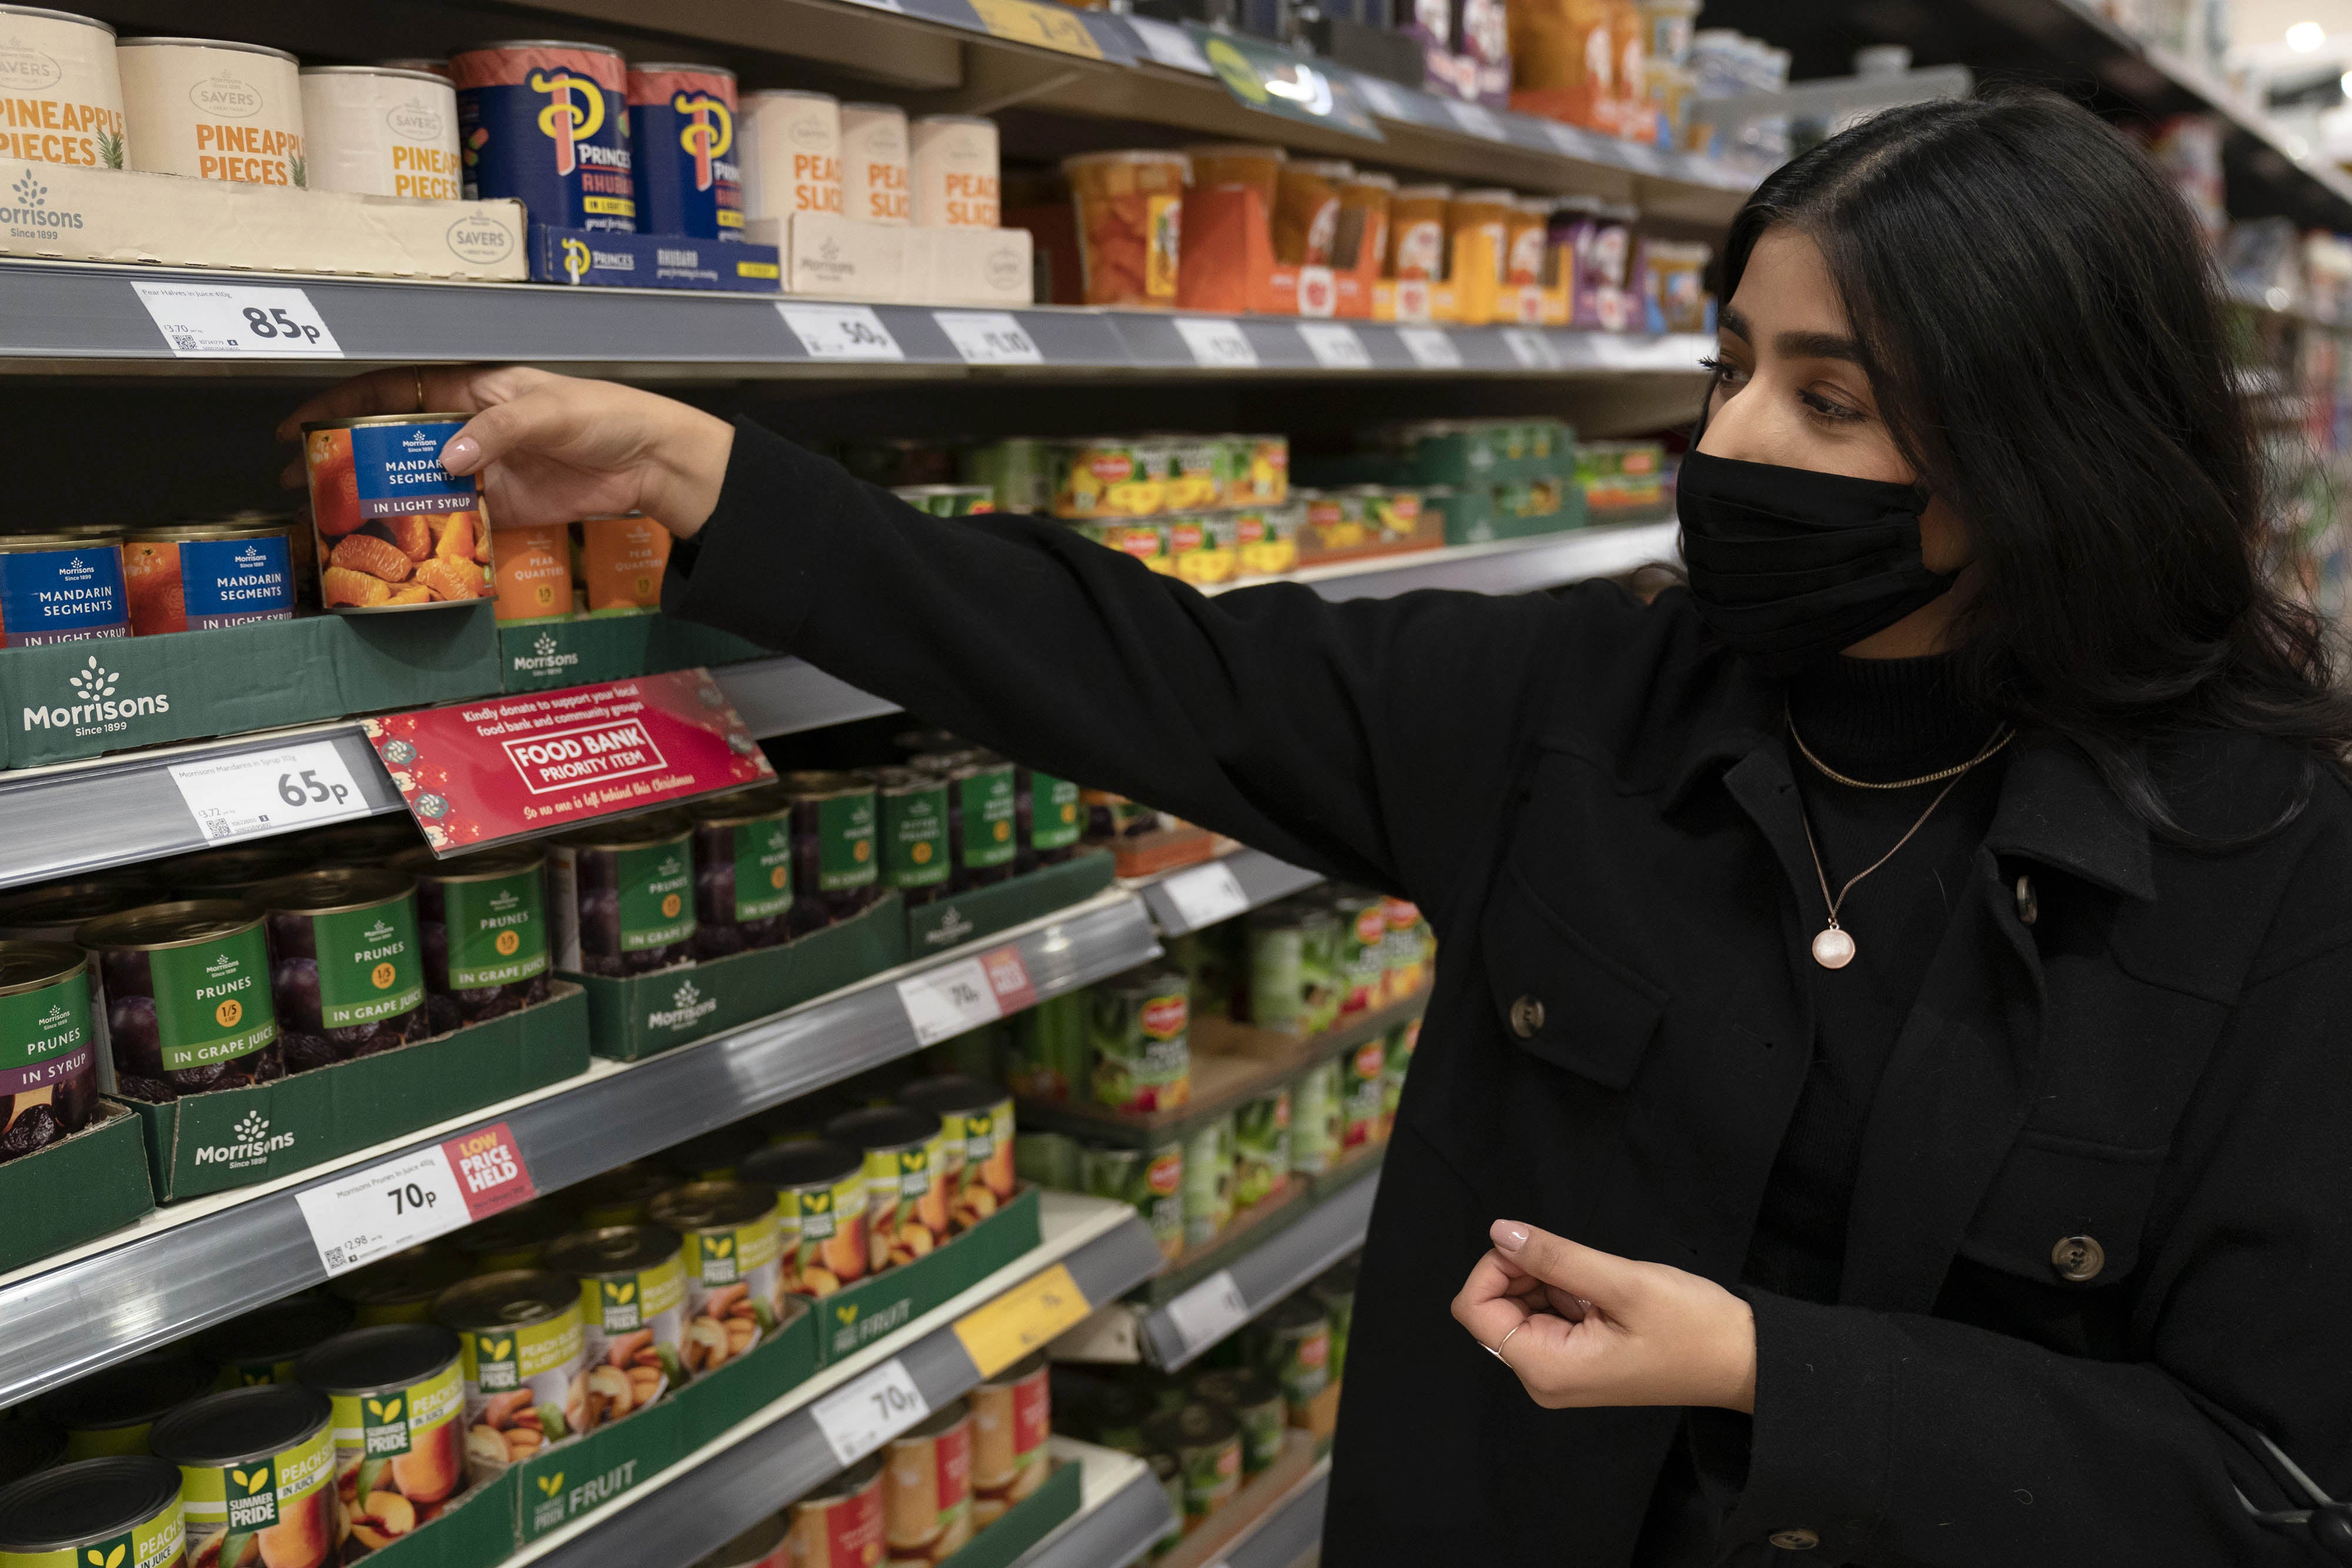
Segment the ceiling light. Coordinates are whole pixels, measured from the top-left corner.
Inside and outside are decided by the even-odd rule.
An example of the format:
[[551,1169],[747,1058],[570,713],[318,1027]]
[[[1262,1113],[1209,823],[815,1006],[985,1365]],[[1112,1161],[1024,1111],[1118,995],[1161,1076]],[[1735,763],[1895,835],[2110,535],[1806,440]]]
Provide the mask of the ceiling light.
[[2290,49],[2297,53],[2310,53],[2317,49],[2325,43],[2326,36],[2325,28],[2316,21],[2303,21],[2291,26],[2286,31],[2285,41]]

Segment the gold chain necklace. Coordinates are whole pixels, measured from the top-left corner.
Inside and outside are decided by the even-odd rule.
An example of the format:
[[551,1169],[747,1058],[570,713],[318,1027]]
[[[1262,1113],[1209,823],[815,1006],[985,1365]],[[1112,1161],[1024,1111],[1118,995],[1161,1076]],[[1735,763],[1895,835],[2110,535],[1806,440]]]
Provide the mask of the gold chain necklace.
[[1906,832],[1882,856],[1832,894],[1808,815],[1800,798],[1800,813],[1827,910],[1827,923],[1810,944],[1812,956],[1824,969],[1841,969],[1852,962],[1858,951],[1853,938],[1839,923],[1839,911],[1855,885],[1885,864],[1916,835],[1965,775],[2001,749],[2014,735],[2006,726],[1973,758],[1964,763],[1901,783],[1875,784],[1849,779],[1828,768],[1806,747],[1790,718],[1789,730],[1801,753],[1815,768],[1836,782],[1862,789],[1893,789],[1944,781],[1944,787]]

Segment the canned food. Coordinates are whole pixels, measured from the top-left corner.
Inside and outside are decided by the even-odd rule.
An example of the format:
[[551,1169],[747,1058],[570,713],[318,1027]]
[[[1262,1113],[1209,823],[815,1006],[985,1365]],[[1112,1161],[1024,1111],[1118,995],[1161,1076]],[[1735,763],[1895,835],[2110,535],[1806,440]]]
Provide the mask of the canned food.
[[1340,188],[1355,177],[1354,165],[1343,160],[1293,159],[1279,171],[1276,203],[1273,212],[1272,236],[1275,257],[1279,265],[1327,267],[1332,264],[1340,211]]
[[356,1328],[432,1322],[432,1305],[441,1291],[467,1278],[469,1268],[462,1256],[438,1243],[424,1243],[404,1249],[330,1281],[328,1291],[352,1307]]
[[29,162],[116,169],[123,167],[125,149],[123,100],[113,26],[89,17],[13,4],[0,8],[21,64],[9,71],[8,90],[22,105],[0,131],[0,155]]
[[840,102],[830,95],[812,91],[772,89],[754,92],[740,99],[740,176],[745,211],[751,217],[784,219],[797,213],[842,213]]
[[1338,918],[1327,907],[1292,903],[1280,904],[1251,912],[1245,924],[1250,966],[1250,1021],[1259,1027],[1303,1038],[1329,1029],[1337,1020],[1341,998],[1335,970],[1339,933]]
[[1051,1102],[1066,1101],[1087,1084],[1087,1006],[1083,992],[1066,992],[1045,998],[1012,1019],[1006,1074],[1009,1086],[1021,1097]]
[[[1482,265],[1494,282],[1503,282],[1507,263],[1507,233],[1516,213],[1516,197],[1510,191],[1499,189],[1473,189],[1457,191],[1446,208],[1446,242],[1455,282],[1464,283],[1463,268]],[[1477,261],[1466,260],[1469,250],[1481,252]]]
[[1315,1301],[1323,1309],[1329,1326],[1330,1343],[1328,1368],[1330,1377],[1336,1381],[1342,1377],[1350,1331],[1360,1263],[1353,1257],[1331,1268],[1315,1281],[1311,1288]]
[[929,903],[944,892],[953,874],[952,844],[949,821],[949,789],[946,781],[913,768],[887,768],[864,770],[857,776],[875,789],[877,810],[877,833],[883,885],[898,890],[908,905]]
[[464,1490],[469,1479],[464,1434],[465,1389],[458,1336],[444,1326],[420,1323],[359,1329],[328,1341],[304,1355],[295,1369],[296,1381],[328,1396],[331,1406],[337,1500],[352,1538],[372,1552],[438,1517],[448,1500]]
[[866,1276],[870,1267],[868,1211],[871,1205],[863,1151],[819,1140],[803,1140],[767,1147],[748,1157],[742,1166],[744,1178],[772,1188],[777,1194],[780,1254],[786,1290],[823,1298]]
[[1238,572],[1239,518],[1230,514],[1210,514],[1171,519],[1169,529],[1170,548],[1175,577],[1196,585],[1230,581]]
[[1304,507],[1303,540],[1310,540],[1320,552],[1342,552],[1360,549],[1378,539],[1377,529],[1366,522],[1364,496],[1354,493],[1303,489],[1297,494]]
[[1015,1182],[1013,1165],[1014,1112],[1012,1097],[998,1084],[962,1075],[947,1075],[911,1082],[898,1092],[900,1103],[940,1118],[951,1229],[958,1234],[992,1215],[1013,1196]]
[[1338,967],[1341,989],[1339,1017],[1348,1018],[1381,1008],[1387,1002],[1385,951],[1387,930],[1384,898],[1380,894],[1347,889],[1335,895],[1330,904],[1339,924]]
[[378,65],[301,68],[299,85],[308,151],[307,183],[310,188],[421,199],[455,200],[463,195],[456,93],[446,74]]
[[747,1354],[778,1326],[783,1293],[779,1259],[780,1231],[774,1190],[743,1181],[702,1181],[675,1188],[654,1199],[649,1207],[653,1222],[676,1233],[681,1240],[687,1289],[686,1321],[681,1358],[686,1375],[698,1377]]
[[854,1111],[834,1118],[825,1127],[826,1141],[863,1151],[868,1197],[869,1264],[874,1271],[915,1260],[949,1238],[950,1226],[943,1134],[939,1117],[895,1106]]
[[1143,1424],[1144,1441],[1152,1450],[1171,1454],[1182,1473],[1184,1529],[1188,1535],[1229,1502],[1239,1489],[1243,1469],[1240,1425],[1231,1413],[1199,1402],[1153,1416]]
[[1286,1188],[1290,1166],[1291,1100],[1286,1085],[1245,1101],[1235,1112],[1233,1203],[1235,1209],[1244,1209],[1281,1194]]
[[1362,505],[1366,543],[1395,544],[1412,541],[1419,532],[1422,506],[1419,492],[1376,486],[1359,486],[1349,491]]
[[991,492],[997,511],[1041,515],[1051,511],[1054,493],[1052,443],[1034,437],[1013,437],[961,450],[958,455],[957,478],[962,484],[985,486]]
[[1187,1247],[1204,1247],[1232,1222],[1234,1207],[1234,1118],[1230,1113],[1214,1119],[1195,1129],[1185,1141],[1183,1176],[1184,1231]]
[[434,1305],[436,1320],[459,1335],[469,1474],[479,1482],[591,1428],[585,1334],[578,1285],[562,1274],[536,1269],[496,1271],[444,1291]]
[[789,936],[789,913],[793,901],[792,802],[778,788],[764,785],[693,801],[685,810],[694,827],[697,918],[696,954],[703,959],[779,945]]
[[657,1160],[686,1181],[734,1180],[741,1162],[763,1145],[762,1134],[746,1122],[726,1125],[668,1146],[658,1154]]
[[966,1401],[957,1399],[887,1445],[883,1477],[883,1503],[888,1563],[894,1567],[940,1564],[969,1542],[972,1532],[971,1464],[971,1419]]
[[155,1456],[180,1467],[182,1505],[190,1562],[212,1565],[231,1539],[255,1541],[260,1560],[270,1568],[323,1568],[337,1551],[334,1498],[335,1454],[331,1401],[324,1395],[299,1385],[278,1384],[213,1394],[183,1406],[157,1422],[149,1437]]
[[160,894],[152,885],[135,881],[96,877],[85,880],[48,883],[0,894],[0,940],[68,944],[79,927],[101,916],[121,913],[156,902]]
[[691,959],[697,929],[691,826],[683,813],[663,810],[571,833],[552,841],[549,850],[554,958],[558,969],[610,977],[646,973]]
[[846,772],[800,772],[785,774],[780,781],[793,806],[795,902],[790,922],[795,935],[842,920],[869,906],[878,894],[879,862],[876,841],[876,793],[873,786]]
[[33,1406],[38,1416],[65,1433],[65,1458],[73,1461],[108,1457],[148,1455],[150,1427],[166,1413],[214,1390],[215,1371],[199,1356],[182,1349],[148,1352],[116,1363],[41,1396]]
[[1314,1424],[1309,1406],[1323,1394],[1329,1382],[1330,1329],[1328,1320],[1319,1305],[1301,1292],[1281,1301],[1244,1330],[1244,1354],[1250,1363],[1281,1386],[1293,1426],[1309,1427]]
[[649,1218],[652,1199],[682,1184],[675,1172],[650,1161],[634,1161],[604,1172],[564,1189],[561,1195],[573,1208],[583,1228],[596,1228],[644,1223]]
[[903,110],[887,103],[850,102],[839,106],[843,214],[855,221],[904,226],[912,221],[908,188],[908,124]]
[[152,904],[91,922],[77,932],[76,943],[97,956],[117,1091],[159,1103],[189,1093],[237,1087],[280,1077],[286,1070],[271,996],[269,950],[261,913],[246,904],[223,899]]
[[0,1164],[35,1152],[82,1130],[96,1107],[100,1082],[89,961],[80,948],[66,943],[0,941]]
[[1024,873],[1041,863],[1055,863],[1070,859],[1082,839],[1087,822],[1078,784],[1023,767],[1015,774],[1016,836],[1023,849],[1017,868]]
[[1319,1175],[1329,1171],[1341,1148],[1344,1130],[1344,1103],[1341,1069],[1338,1061],[1324,1061],[1306,1070],[1297,1082],[1293,1095],[1292,1169],[1300,1174]]
[[65,1433],[54,1425],[21,1410],[0,1421],[0,1489],[65,1462]]
[[960,889],[993,884],[1012,878],[1019,850],[1016,831],[1016,792],[1013,764],[989,753],[972,753],[943,768],[950,789],[949,823],[956,873],[955,885]]
[[1014,1164],[1017,1179],[1064,1191],[1084,1191],[1080,1150],[1077,1140],[1061,1133],[1019,1132],[1014,1139]]
[[1382,951],[1383,993],[1390,1000],[1401,999],[1421,989],[1428,979],[1420,934],[1421,916],[1417,906],[1403,898],[1383,898],[1384,936]]
[[1188,1103],[1190,1084],[1189,988],[1181,974],[1146,966],[1101,983],[1088,992],[1087,1031],[1093,1098],[1097,1103],[1130,1113],[1145,1114],[1174,1109]]
[[1285,149],[1277,145],[1238,143],[1194,143],[1182,148],[1192,165],[1192,184],[1196,190],[1238,184],[1258,193],[1261,221],[1270,221],[1276,205],[1276,193],[1282,168],[1289,156]]
[[378,611],[469,602],[488,597],[491,544],[474,476],[452,476],[441,465],[441,451],[467,420],[455,413],[421,413],[305,423],[304,450],[323,607],[328,610]]
[[545,852],[536,843],[520,843],[441,859],[422,845],[392,857],[391,870],[415,879],[416,923],[424,958],[424,977],[429,997],[449,998],[460,1022],[477,1023],[545,1001],[550,994],[549,925],[545,898]]
[[1150,1230],[1163,1255],[1173,1260],[1185,1247],[1186,1147],[1182,1142],[1169,1142],[1147,1150],[1110,1146],[1082,1146],[1079,1152],[1081,1189],[1092,1196],[1130,1203]]
[[1152,1547],[1153,1558],[1164,1555],[1181,1542],[1186,1528],[1185,1478],[1181,1465],[1175,1456],[1162,1451],[1153,1451],[1144,1456],[1170,1504],[1171,1522],[1167,1531]]
[[940,517],[956,517],[990,514],[997,510],[993,491],[985,486],[941,484],[896,486],[892,491],[896,497],[919,511]]
[[490,533],[495,561],[493,589],[496,619],[502,627],[571,620],[574,609],[569,527],[562,524],[495,525]]
[[1232,1415],[1241,1433],[1243,1474],[1252,1478],[1271,1468],[1282,1456],[1287,1423],[1286,1400],[1281,1387],[1263,1374],[1251,1368],[1223,1368],[1196,1375],[1188,1386],[1195,1400]]
[[128,1457],[86,1460],[33,1476],[0,1490],[0,1563],[10,1568],[81,1568],[115,1563],[124,1568],[182,1568],[186,1562],[181,1472],[176,1465],[153,1458]]
[[246,901],[268,912],[273,996],[289,1070],[300,1071],[395,1048],[429,1033],[413,879],[402,873],[373,868],[339,868],[307,872],[260,884],[247,893]]
[[142,172],[290,187],[306,183],[306,152],[296,56],[281,50],[232,41],[144,37],[117,39],[114,57],[121,86],[127,167]]
[[593,618],[648,613],[657,611],[673,536],[661,524],[638,513],[581,519],[581,577],[583,583],[586,612]]
[[969,1397],[971,1411],[971,1481],[973,1500],[972,1527],[982,1530],[1041,1486],[1052,1469],[1046,1444],[1051,1426],[1050,1368],[1042,1350],[982,1382]]
[[803,1496],[791,1506],[790,1560],[794,1568],[874,1568],[883,1556],[885,1537],[884,1472],[886,1456],[878,1452]]
[[1355,1047],[1342,1058],[1343,1149],[1355,1150],[1381,1140],[1386,1053],[1384,1038],[1377,1036]]
[[692,1568],[794,1568],[789,1534],[789,1521],[786,1516],[778,1514],[766,1517],[697,1562]]
[[1235,515],[1236,566],[1240,573],[1260,575],[1282,574],[1292,570],[1298,563],[1298,534],[1305,517],[1302,505],[1277,505],[1255,508]]
[[513,198],[523,202],[531,223],[563,228],[635,232],[636,220],[625,94],[626,66],[618,52],[600,46],[547,40],[499,42],[453,54],[449,62],[457,100],[466,199]]
[[916,119],[908,128],[908,161],[912,222],[918,226],[996,229],[1002,221],[998,129],[992,120],[977,116],[940,114]]
[[1168,309],[1176,304],[1183,188],[1190,179],[1189,161],[1182,153],[1158,150],[1113,150],[1065,158],[1060,168],[1069,182],[1077,220],[1082,304]]
[[220,1390],[296,1382],[295,1364],[303,1354],[351,1327],[353,1312],[346,1301],[332,1296],[301,1294],[278,1301],[204,1331],[192,1338],[193,1348],[219,1367],[217,1385]]
[[1056,443],[1053,448],[1054,516],[1072,519],[1128,518],[1155,515],[1165,508],[1166,484],[1143,447],[1131,441],[1113,436]]
[[737,80],[733,71],[709,65],[632,64],[625,75],[637,222],[648,233],[740,241],[743,236],[744,211],[736,151]]
[[128,636],[133,632],[121,538],[117,535],[23,535],[0,540],[0,646],[16,647]]
[[456,1249],[471,1261],[471,1272],[478,1274],[542,1269],[545,1248],[551,1242],[581,1228],[581,1221],[568,1205],[543,1197],[511,1207],[463,1228],[451,1239]]
[[1384,1140],[1391,1134],[1400,1107],[1403,1084],[1422,1025],[1422,1019],[1414,1019],[1398,1026],[1387,1034],[1381,1087],[1381,1108],[1379,1137]]
[[240,898],[256,885],[307,869],[310,856],[286,842],[231,846],[194,852],[163,863],[160,871],[173,895],[182,899]]
[[1160,523],[1108,521],[1076,523],[1073,530],[1090,541],[1134,558],[1154,571],[1167,576],[1174,573],[1168,530]]
[[658,1224],[644,1224],[576,1232],[550,1243],[545,1251],[547,1269],[578,1280],[588,1365],[587,1405],[590,1427],[602,1426],[651,1405],[686,1380],[681,1360],[687,1286],[680,1238]]

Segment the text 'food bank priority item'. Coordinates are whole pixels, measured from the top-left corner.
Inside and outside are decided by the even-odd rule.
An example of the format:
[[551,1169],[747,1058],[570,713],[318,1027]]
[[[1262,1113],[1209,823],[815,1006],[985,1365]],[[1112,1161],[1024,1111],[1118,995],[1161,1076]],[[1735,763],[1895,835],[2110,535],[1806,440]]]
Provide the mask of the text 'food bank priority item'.
[[118,40],[116,57],[123,100],[128,167],[138,171],[268,185],[301,186],[308,181],[298,60],[286,51],[237,42],[175,37],[136,37]]
[[631,65],[626,78],[638,227],[645,232],[735,241],[743,238],[744,213],[737,155],[737,86],[734,73],[719,67],[688,64]]
[[450,61],[458,108],[466,198],[511,198],[523,202],[530,222],[555,227],[635,232],[636,209],[628,131],[625,63],[618,52],[600,46],[549,40],[499,42],[455,53]]
[[456,92],[444,74],[382,66],[303,67],[299,76],[310,188],[422,199],[456,200],[463,196]]
[[431,413],[313,423],[302,427],[323,607],[329,610],[375,611],[469,602],[488,596],[491,541],[473,476],[452,476],[441,465],[440,452],[466,421],[463,413]]
[[245,1086],[281,1076],[285,1070],[271,992],[269,951],[261,912],[234,900],[195,900],[151,905],[91,922],[78,932],[75,942],[97,956],[117,1092],[157,1103],[188,1093]]

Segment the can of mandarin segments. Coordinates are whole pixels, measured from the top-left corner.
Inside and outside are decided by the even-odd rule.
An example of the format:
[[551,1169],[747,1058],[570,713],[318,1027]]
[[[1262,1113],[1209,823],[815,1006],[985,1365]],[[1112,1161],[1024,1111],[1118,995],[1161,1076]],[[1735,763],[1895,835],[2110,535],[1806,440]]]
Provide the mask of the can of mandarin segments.
[[625,63],[618,52],[600,46],[549,40],[498,42],[454,54],[450,62],[457,99],[466,199],[510,198],[523,202],[533,223],[564,228],[635,232],[637,224],[627,111]]
[[[126,590],[122,543],[120,536],[27,535],[0,540],[0,645],[17,647],[132,635],[132,617]],[[0,52],[0,67],[5,67],[5,52]]]
[[123,546],[123,567],[133,634],[142,636],[173,632],[221,629],[251,622],[293,619],[297,599],[290,527],[285,524],[189,524],[129,531]]
[[441,465],[441,451],[467,420],[457,413],[425,413],[306,423],[302,428],[323,608],[344,612],[408,609],[470,602],[489,596],[490,538],[474,476],[450,475]]

